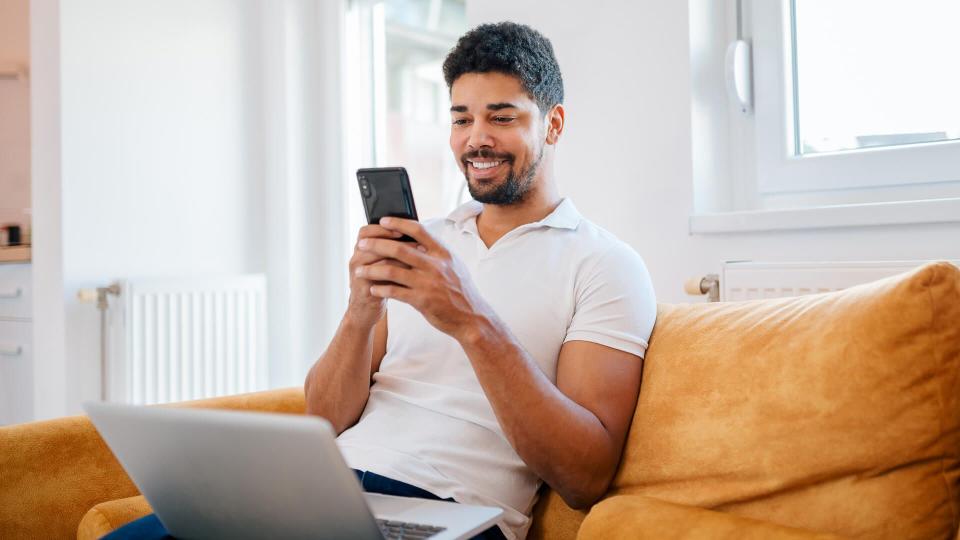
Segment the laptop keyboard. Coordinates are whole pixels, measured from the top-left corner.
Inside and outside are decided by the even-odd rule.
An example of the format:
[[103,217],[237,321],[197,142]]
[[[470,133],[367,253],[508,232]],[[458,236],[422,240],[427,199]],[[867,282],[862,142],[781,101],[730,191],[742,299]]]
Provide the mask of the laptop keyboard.
[[406,522],[377,519],[376,521],[382,533],[387,540],[415,539],[426,539],[447,529],[444,527],[440,527]]

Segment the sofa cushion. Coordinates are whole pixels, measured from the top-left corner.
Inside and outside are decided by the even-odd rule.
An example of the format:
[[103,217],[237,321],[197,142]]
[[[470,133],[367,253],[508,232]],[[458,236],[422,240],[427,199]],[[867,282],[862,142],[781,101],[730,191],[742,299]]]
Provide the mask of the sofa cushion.
[[662,305],[646,358],[639,401],[620,468],[612,486],[612,494],[641,494],[680,504],[715,509],[793,527],[863,538],[948,538],[957,533],[960,480],[960,270],[947,263],[934,263],[895,277],[833,293],[772,300],[690,305]]
[[643,540],[647,539],[656,540],[667,538],[674,540],[840,540],[844,537],[826,533],[817,533],[720,512],[663,501],[640,495],[622,495],[608,498],[593,507],[581,527],[577,539],[582,540]]
[[570,508],[556,492],[544,485],[541,489],[540,497],[532,512],[532,523],[527,536],[527,540],[573,540],[577,537],[578,531],[587,514],[585,510],[577,510]]
[[135,495],[137,490],[87,418],[78,416],[0,427],[0,539],[57,539],[74,537],[81,517],[95,504],[102,501]]

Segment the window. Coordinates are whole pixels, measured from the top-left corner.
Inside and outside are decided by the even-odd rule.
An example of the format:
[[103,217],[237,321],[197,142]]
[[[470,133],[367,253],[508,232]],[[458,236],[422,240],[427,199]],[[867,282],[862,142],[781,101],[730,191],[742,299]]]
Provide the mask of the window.
[[[690,0],[692,164],[695,188],[690,232],[706,233],[960,221],[960,99],[960,70],[952,68],[960,54],[960,42],[950,33],[960,11],[957,0],[819,0]],[[735,103],[727,78],[733,56],[724,57],[729,43],[740,38],[751,44],[748,58],[752,67],[753,109]]]
[[953,68],[960,53],[960,42],[953,36],[953,23],[960,19],[960,4],[953,0],[847,0],[832,2],[809,0],[752,1],[751,6],[755,96],[755,140],[757,185],[761,195],[960,182],[960,83],[960,70]]
[[346,28],[346,106],[345,123],[348,202],[347,245],[352,245],[358,228],[366,224],[353,172],[359,167],[382,166],[404,166],[408,169],[420,219],[443,216],[455,207],[463,196],[464,180],[449,149],[449,96],[442,72],[442,62],[459,37],[467,30],[465,0],[354,0],[349,3]]
[[910,2],[878,2],[874,0],[846,0],[842,2],[821,2],[800,0],[793,3],[796,92],[793,105],[797,116],[796,154],[802,155],[888,146],[960,140],[960,69],[945,68],[957,64],[960,47],[953,32],[955,24],[960,20],[960,1],[914,0]]

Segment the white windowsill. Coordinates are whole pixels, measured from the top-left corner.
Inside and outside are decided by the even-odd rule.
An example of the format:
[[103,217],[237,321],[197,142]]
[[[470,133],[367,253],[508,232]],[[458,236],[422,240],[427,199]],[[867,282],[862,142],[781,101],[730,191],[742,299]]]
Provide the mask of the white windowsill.
[[689,217],[689,234],[734,233],[869,226],[960,222],[960,198],[939,199],[827,206],[792,209],[762,210],[694,214]]

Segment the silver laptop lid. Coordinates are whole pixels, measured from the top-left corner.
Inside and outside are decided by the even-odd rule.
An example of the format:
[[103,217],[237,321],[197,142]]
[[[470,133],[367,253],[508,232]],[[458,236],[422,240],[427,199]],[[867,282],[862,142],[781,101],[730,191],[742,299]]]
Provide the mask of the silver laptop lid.
[[276,538],[382,539],[353,472],[347,468],[337,448],[331,425],[321,417],[213,410],[147,407],[87,402],[83,405],[97,428],[167,530],[177,538]]

